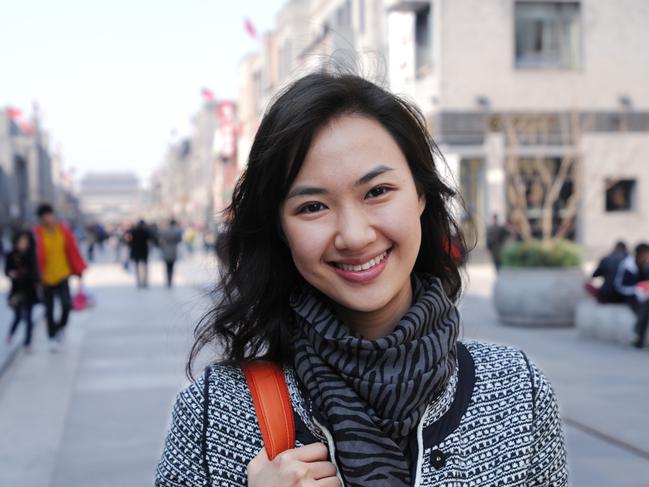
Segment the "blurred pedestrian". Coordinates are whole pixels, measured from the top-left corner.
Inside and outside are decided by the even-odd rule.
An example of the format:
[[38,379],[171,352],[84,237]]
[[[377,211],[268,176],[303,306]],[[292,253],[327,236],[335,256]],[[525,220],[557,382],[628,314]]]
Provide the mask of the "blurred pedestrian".
[[636,315],[636,323],[634,328],[635,338],[632,345],[637,348],[643,348],[648,324],[649,324],[649,295],[646,289],[638,286],[640,282],[649,280],[649,244],[645,243],[639,243],[635,249],[635,256],[630,255],[623,259],[619,265],[614,284],[617,292],[629,305]]
[[[59,350],[71,307],[71,297],[69,283],[69,279],[71,275],[81,276],[86,267],[73,234],[67,225],[58,221],[51,205],[46,203],[38,206],[37,213],[39,221],[34,230],[37,260],[43,288],[43,298],[46,309],[46,316],[48,331],[50,351],[55,352]],[[61,314],[59,319],[55,320],[54,314],[55,300],[59,301],[61,308]]]
[[197,233],[195,229],[189,226],[184,233],[183,238],[187,252],[191,255],[194,251],[194,247],[197,237]]
[[627,257],[628,253],[626,244],[622,241],[618,241],[611,252],[600,260],[592,275],[592,278],[600,277],[604,280],[600,286],[596,286],[590,282],[586,284],[586,290],[601,303],[619,303],[625,301],[625,297],[616,291],[615,286],[615,280],[620,263]]
[[4,234],[3,228],[0,224],[0,264],[2,263],[5,255],[5,251]]
[[13,239],[12,250],[6,255],[5,268],[5,273],[11,281],[11,287],[8,300],[14,314],[14,318],[6,339],[7,343],[10,343],[21,321],[25,322],[26,328],[24,342],[25,349],[31,352],[32,331],[33,327],[32,312],[34,304],[38,301],[37,288],[39,280],[33,237],[30,231],[18,231]]
[[139,220],[137,224],[130,230],[129,235],[130,256],[132,261],[134,262],[136,279],[136,284],[138,288],[144,288],[148,287],[148,265],[149,249],[150,245],[153,241],[153,235],[144,220]]
[[167,228],[162,229],[158,233],[158,244],[160,248],[162,258],[165,263],[166,271],[166,281],[168,289],[172,287],[174,267],[176,261],[178,257],[178,245],[182,240],[182,230],[175,219],[171,219]]
[[86,255],[89,262],[94,262],[94,258],[95,246],[97,245],[97,241],[96,226],[92,224],[86,226],[85,231],[86,243],[87,247],[87,251]]
[[486,235],[488,252],[490,252],[496,270],[499,270],[501,265],[501,253],[505,243],[509,237],[510,233],[507,227],[499,223],[498,215],[493,213],[492,222],[487,228]]

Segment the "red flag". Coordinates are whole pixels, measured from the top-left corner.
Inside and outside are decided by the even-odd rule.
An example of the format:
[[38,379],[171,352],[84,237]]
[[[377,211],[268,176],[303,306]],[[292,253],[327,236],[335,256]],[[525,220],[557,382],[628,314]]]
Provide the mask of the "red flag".
[[245,18],[244,23],[245,28],[248,33],[251,37],[256,39],[257,37],[257,33],[255,28],[253,24],[249,18]]
[[21,118],[22,114],[21,110],[13,107],[7,107],[5,111],[8,117],[13,120],[16,119]]
[[235,108],[235,103],[230,100],[224,100],[217,104],[217,115],[219,119],[222,123],[227,122],[234,120]]
[[20,123],[20,127],[23,133],[27,135],[32,135],[33,133],[33,129],[32,125],[29,122],[23,121]]
[[204,99],[205,98],[207,100],[214,100],[215,97],[213,91],[212,92],[209,88],[203,87],[201,93]]

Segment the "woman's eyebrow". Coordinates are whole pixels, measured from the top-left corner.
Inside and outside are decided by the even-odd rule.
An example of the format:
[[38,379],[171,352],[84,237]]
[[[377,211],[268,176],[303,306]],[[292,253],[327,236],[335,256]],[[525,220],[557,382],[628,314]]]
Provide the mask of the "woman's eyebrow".
[[301,196],[310,196],[315,195],[326,194],[329,192],[323,188],[308,186],[297,186],[291,190],[288,194],[286,198],[287,200],[294,197]]
[[[297,186],[290,191],[286,196],[286,200],[299,196],[311,196],[315,195],[328,194],[327,190],[323,188],[311,186]],[[357,187],[363,185],[382,174],[393,170],[393,168],[383,165],[378,166],[359,178],[352,186]]]
[[360,186],[367,183],[376,177],[386,172],[394,170],[392,168],[384,165],[380,165],[373,169],[363,176],[358,179],[354,184],[355,187]]

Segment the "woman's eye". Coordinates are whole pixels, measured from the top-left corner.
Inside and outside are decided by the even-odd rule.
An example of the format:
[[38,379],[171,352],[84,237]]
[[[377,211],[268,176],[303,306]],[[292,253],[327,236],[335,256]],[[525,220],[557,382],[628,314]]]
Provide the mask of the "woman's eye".
[[371,189],[367,194],[368,198],[369,197],[375,198],[387,193],[390,189],[384,186],[378,186],[376,187]]
[[315,213],[320,211],[325,208],[323,204],[321,203],[310,203],[301,207],[298,211],[298,213]]

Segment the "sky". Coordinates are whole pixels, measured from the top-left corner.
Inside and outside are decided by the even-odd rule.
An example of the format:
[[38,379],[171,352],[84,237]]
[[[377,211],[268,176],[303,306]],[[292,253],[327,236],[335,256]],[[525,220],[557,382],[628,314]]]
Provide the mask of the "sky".
[[45,128],[50,134],[53,148],[60,148],[65,170],[73,169],[76,179],[89,171],[133,170],[145,181],[162,160],[173,130],[181,135],[189,132],[190,117],[201,107],[201,89],[206,86],[220,99],[237,98],[237,65],[246,53],[254,51],[259,43],[244,29],[244,19],[249,17],[259,34],[273,28],[276,14],[285,0],[110,0],[0,0],[0,109],[9,106],[21,109],[25,118],[29,118],[36,101]]

